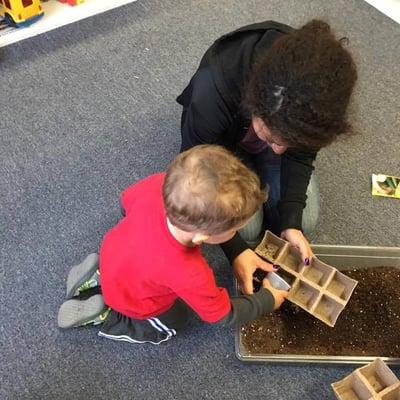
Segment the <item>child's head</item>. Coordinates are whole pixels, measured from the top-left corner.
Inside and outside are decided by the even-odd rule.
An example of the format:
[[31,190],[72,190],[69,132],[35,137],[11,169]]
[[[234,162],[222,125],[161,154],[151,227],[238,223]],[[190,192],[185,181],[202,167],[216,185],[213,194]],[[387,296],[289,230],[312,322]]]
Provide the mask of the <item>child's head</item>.
[[178,155],[168,168],[163,187],[163,197],[167,216],[171,224],[181,230],[186,232],[207,234],[212,238],[206,242],[213,243],[220,243],[230,239],[238,229],[244,225],[255,213],[266,199],[266,192],[260,189],[260,183],[258,177],[237,158],[227,150],[220,146],[212,145],[199,145]]
[[349,130],[350,127],[346,120],[346,113],[352,91],[357,78],[356,68],[350,52],[344,47],[345,39],[336,39],[328,24],[322,21],[314,20],[299,28],[278,38],[267,52],[259,57],[257,65],[247,86],[243,105],[258,130],[261,120],[268,131],[268,135],[264,132],[266,142],[275,140],[285,146],[317,150],[329,144],[339,135]]

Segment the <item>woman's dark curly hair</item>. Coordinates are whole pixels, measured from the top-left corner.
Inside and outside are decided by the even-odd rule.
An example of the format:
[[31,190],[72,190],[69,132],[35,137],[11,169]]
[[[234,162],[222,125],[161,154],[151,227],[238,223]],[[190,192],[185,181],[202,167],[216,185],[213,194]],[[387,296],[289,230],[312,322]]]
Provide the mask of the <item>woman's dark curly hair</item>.
[[279,136],[291,146],[311,150],[318,150],[335,140],[338,135],[350,131],[350,126],[346,121],[346,112],[351,94],[357,78],[356,68],[350,53],[343,46],[346,38],[337,40],[326,22],[313,20],[301,28],[280,37],[255,65],[254,72],[247,85],[243,102],[244,110],[252,117],[260,117],[271,131]]

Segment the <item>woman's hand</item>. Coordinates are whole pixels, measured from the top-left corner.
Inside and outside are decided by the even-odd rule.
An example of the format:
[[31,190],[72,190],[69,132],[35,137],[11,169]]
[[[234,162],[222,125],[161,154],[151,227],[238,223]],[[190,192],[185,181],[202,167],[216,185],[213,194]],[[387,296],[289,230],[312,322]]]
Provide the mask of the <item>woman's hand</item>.
[[290,228],[285,230],[281,232],[281,237],[289,242],[293,246],[297,248],[300,252],[303,261],[306,266],[310,264],[313,253],[309,243],[300,230]]
[[239,283],[240,288],[243,294],[253,294],[253,274],[258,268],[268,272],[275,271],[279,268],[274,268],[273,265],[265,261],[257,255],[252,249],[247,249],[239,254],[233,261],[234,273]]

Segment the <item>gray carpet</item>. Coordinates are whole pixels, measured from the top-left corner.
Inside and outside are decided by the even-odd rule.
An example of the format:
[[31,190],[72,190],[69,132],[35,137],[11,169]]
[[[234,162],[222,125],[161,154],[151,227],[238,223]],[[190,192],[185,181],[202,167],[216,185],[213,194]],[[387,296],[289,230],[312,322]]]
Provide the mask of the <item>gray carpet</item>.
[[[97,248],[102,236],[119,218],[119,193],[126,185],[163,168],[178,151],[180,110],[174,99],[194,71],[203,52],[216,37],[241,25],[265,19],[273,19],[297,26],[316,16],[327,18],[341,35],[348,35],[359,69],[359,79],[352,116],[358,134],[321,152],[317,164],[321,186],[322,206],[320,222],[313,240],[319,243],[390,246],[399,246],[399,200],[372,198],[370,194],[370,176],[373,171],[400,174],[398,137],[400,129],[398,101],[400,90],[400,26],[360,0],[321,1],[269,0],[228,1],[140,0],[135,3],[0,50],[0,81],[3,92],[0,101],[0,220],[1,328],[0,399],[144,399],[157,397],[167,399],[334,399],[329,384],[349,373],[353,367],[243,365],[234,356],[234,330],[196,324],[192,331],[163,346],[155,347],[116,343],[98,338],[94,327],[61,332],[56,326],[56,314],[64,295],[64,283],[69,267]],[[231,287],[230,268],[218,248],[207,249],[207,254],[215,268],[218,282]]]

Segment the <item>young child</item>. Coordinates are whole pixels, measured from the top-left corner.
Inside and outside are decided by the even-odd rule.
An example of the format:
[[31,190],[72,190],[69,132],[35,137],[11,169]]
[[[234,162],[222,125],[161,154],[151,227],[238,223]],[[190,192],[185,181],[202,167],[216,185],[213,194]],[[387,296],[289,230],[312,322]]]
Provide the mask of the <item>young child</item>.
[[[62,305],[58,317],[59,326],[65,328],[103,322],[99,335],[111,339],[139,343],[148,342],[158,344],[169,339],[185,326],[193,312],[206,322],[225,325],[237,322],[243,323],[255,319],[280,307],[288,292],[273,289],[266,278],[263,282],[262,288],[254,294],[230,298],[226,289],[217,286],[212,270],[201,254],[200,247],[202,243],[218,244],[230,240],[240,228],[244,226],[265,201],[266,193],[261,189],[258,177],[226,149],[215,145],[200,145],[178,155],[166,172],[153,175],[131,186],[122,193],[122,207],[125,213],[124,218],[106,234],[101,246],[99,260],[95,254],[90,255],[84,262],[72,268],[67,281],[67,297],[76,296]],[[85,290],[101,282],[101,295],[99,288]],[[99,261],[100,273],[95,272]]]

